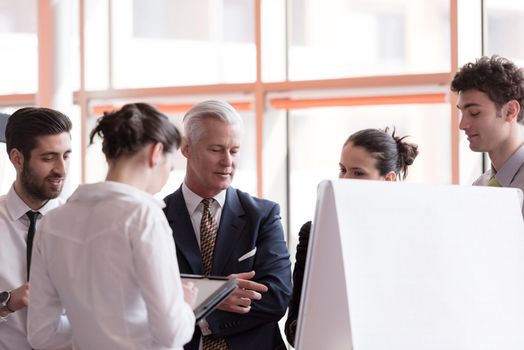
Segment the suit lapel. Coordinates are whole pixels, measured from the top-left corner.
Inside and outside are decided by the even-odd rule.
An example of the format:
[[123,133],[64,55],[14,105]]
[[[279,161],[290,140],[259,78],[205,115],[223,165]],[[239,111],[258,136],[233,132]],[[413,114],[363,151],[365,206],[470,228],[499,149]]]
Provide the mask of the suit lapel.
[[[185,202],[181,188],[179,188],[173,195],[169,203],[170,204],[167,216],[168,221],[173,231],[173,235],[178,252],[182,254],[188,263],[192,274],[203,274],[203,269],[200,250]],[[188,272],[182,271],[180,271],[186,273]]]
[[231,256],[236,244],[239,240],[240,236],[245,225],[245,220],[243,217],[245,213],[242,207],[236,191],[232,188],[227,188],[226,198],[220,221],[218,234],[215,245],[215,253],[213,262],[212,273],[214,275],[220,276],[225,274],[227,263],[230,262]]

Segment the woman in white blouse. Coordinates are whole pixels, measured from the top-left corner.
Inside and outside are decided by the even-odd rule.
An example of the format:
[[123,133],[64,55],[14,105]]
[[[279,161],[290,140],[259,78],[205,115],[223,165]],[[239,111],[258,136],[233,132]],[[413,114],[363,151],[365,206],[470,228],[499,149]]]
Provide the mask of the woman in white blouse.
[[91,144],[96,135],[103,137],[102,149],[109,166],[106,181],[80,186],[63,206],[51,212],[43,219],[34,244],[31,272],[31,291],[28,322],[28,338],[34,348],[59,349],[72,343],[75,349],[178,349],[191,339],[195,323],[192,307],[197,293],[195,286],[182,286],[171,229],[162,211],[164,203],[152,196],[166,183],[173,166],[175,152],[180,146],[181,134],[167,117],[149,105],[137,103],[123,106],[119,111],[107,113],[99,119],[91,135]]

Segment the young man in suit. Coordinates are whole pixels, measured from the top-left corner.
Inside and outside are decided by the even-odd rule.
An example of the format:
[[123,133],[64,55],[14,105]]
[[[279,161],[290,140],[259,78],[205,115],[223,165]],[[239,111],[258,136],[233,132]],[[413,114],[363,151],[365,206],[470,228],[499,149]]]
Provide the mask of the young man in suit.
[[458,99],[457,106],[461,113],[460,129],[464,131],[468,139],[470,149],[476,152],[487,152],[491,162],[491,167],[475,181],[472,185],[512,187],[524,189],[524,75],[523,70],[507,59],[497,56],[479,58],[476,62],[464,65],[456,74],[451,84],[451,91],[458,93]]
[[[16,172],[16,179],[8,193],[0,198],[0,264],[3,268],[0,272],[0,350],[16,349],[20,350],[31,349],[27,339],[26,329],[27,317],[27,307],[29,300],[29,266],[31,254],[32,239],[42,217],[65,201],[58,197],[62,190],[68,169],[71,150],[71,139],[70,132],[72,125],[68,117],[61,113],[52,109],[27,107],[18,110],[8,118],[5,134],[7,152]],[[64,348],[71,348],[68,344]]]
[[166,206],[164,210],[173,232],[180,271],[184,273],[236,277],[239,281],[237,289],[209,316],[200,323],[191,342],[185,346],[186,350],[198,350],[202,340],[202,350],[219,349],[285,349],[277,322],[285,313],[291,294],[291,275],[289,255],[283,233],[278,204],[257,198],[231,187],[237,163],[243,121],[233,107],[223,101],[205,101],[194,106],[184,117],[185,135],[181,153],[187,158],[187,168],[184,182],[177,191],[165,198]]

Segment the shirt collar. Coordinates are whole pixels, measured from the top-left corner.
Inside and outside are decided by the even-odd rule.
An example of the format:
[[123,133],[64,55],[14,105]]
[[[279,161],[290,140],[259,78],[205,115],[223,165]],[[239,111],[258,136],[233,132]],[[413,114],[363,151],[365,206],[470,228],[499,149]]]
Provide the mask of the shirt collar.
[[508,187],[519,170],[523,166],[524,162],[524,144],[517,149],[514,153],[503,165],[499,171],[496,171],[492,166],[492,172],[495,176],[498,182],[504,187]]
[[[32,210],[19,196],[16,192],[13,184],[10,189],[6,196],[6,204],[7,210],[13,221],[19,220],[22,217],[29,211]],[[59,206],[63,203],[63,200],[58,198],[48,200],[46,204],[37,210],[42,216],[47,214],[51,210]]]
[[[189,189],[185,182],[182,185],[182,192],[190,217],[195,212],[201,202],[204,198],[198,195]],[[213,197],[222,209],[223,208],[225,201],[227,190],[224,190],[219,193]]]

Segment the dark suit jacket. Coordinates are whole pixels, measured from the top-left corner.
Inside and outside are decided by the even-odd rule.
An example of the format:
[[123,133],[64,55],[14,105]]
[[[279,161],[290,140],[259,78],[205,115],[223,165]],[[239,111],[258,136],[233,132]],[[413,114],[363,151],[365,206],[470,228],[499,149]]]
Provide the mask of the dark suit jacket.
[[[216,310],[206,318],[214,336],[225,338],[230,350],[263,349],[285,349],[284,343],[277,322],[284,315],[291,296],[291,265],[281,223],[278,204],[253,197],[248,194],[229,187],[227,192],[215,245],[215,254],[211,275],[221,276],[254,270],[256,274],[253,280],[267,286],[269,290],[263,294],[261,301],[254,301],[248,314],[243,315]],[[166,205],[164,211],[172,229],[176,247],[180,273],[203,274],[203,270],[200,251],[193,227],[186,207],[181,188],[165,198]],[[197,350],[201,333],[199,327],[196,327],[194,336],[190,343],[185,346],[185,350]],[[256,255],[239,262],[237,259],[257,247]]]
[[294,347],[299,307],[301,298],[304,274],[309,238],[311,227],[311,221],[304,224],[300,230],[299,235],[299,242],[296,249],[296,259],[293,274],[293,293],[289,307],[288,316],[285,325],[285,331],[288,342]]

